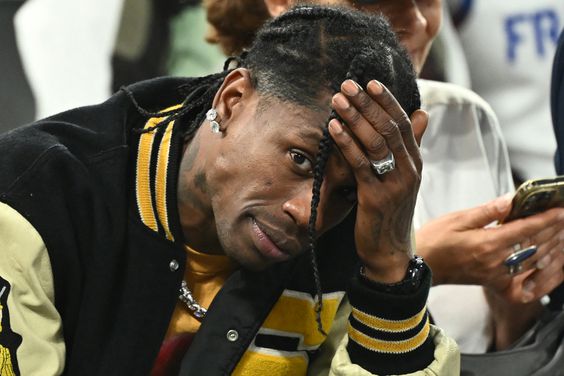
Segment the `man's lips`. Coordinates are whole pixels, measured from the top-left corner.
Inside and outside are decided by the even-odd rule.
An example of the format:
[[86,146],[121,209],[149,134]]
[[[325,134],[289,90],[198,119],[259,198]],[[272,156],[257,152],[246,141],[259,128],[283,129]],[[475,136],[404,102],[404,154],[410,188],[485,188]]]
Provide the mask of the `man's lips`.
[[253,237],[253,241],[256,247],[262,255],[269,259],[279,262],[284,261],[290,258],[291,254],[280,248],[263,229],[259,225],[253,217],[251,220],[251,228]]

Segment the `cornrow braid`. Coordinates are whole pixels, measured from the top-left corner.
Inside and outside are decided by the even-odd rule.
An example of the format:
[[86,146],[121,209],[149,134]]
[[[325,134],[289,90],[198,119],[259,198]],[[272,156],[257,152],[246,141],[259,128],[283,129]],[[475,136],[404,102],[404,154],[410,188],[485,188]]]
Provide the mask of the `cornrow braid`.
[[[316,292],[315,296],[316,300],[315,309],[318,331],[324,335],[327,335],[323,328],[321,318],[321,313],[323,308],[322,289],[321,281],[318,268],[316,250],[316,229],[315,229],[317,218],[318,208],[320,200],[321,188],[324,178],[324,173],[327,162],[332,149],[333,143],[327,127],[323,129],[323,133],[316,159],[313,174],[313,182],[312,191],[311,210],[308,225],[308,243],[310,254],[314,281]],[[333,110],[329,119],[338,117]]]
[[138,113],[147,118],[157,117],[164,119],[153,126],[146,128],[135,128],[131,131],[137,134],[149,133],[165,127],[169,123],[195,111],[196,110],[200,111],[194,115],[194,121],[187,124],[187,128],[182,133],[185,140],[189,139],[198,128],[205,115],[205,110],[211,106],[214,96],[228,72],[224,71],[220,73],[193,79],[190,83],[188,90],[188,94],[183,101],[181,107],[172,110],[157,112],[152,112],[147,110],[140,106],[133,93],[129,88],[124,86],[120,88],[128,97],[138,112]]
[[[319,274],[316,250],[316,225],[318,209],[321,197],[321,187],[323,183],[325,173],[325,169],[334,144],[328,130],[328,127],[324,127],[322,137],[316,158],[313,176],[311,211],[308,226],[308,243],[310,254],[314,280],[316,291],[316,302],[315,306],[316,320],[319,332],[324,335],[327,335],[322,325],[321,314],[323,307],[321,280]],[[361,53],[353,59],[345,78],[358,82],[362,82],[364,75],[363,63],[369,58],[366,54]],[[326,124],[328,124],[333,119],[342,120],[333,108]],[[334,93],[339,91],[339,87],[332,87]]]

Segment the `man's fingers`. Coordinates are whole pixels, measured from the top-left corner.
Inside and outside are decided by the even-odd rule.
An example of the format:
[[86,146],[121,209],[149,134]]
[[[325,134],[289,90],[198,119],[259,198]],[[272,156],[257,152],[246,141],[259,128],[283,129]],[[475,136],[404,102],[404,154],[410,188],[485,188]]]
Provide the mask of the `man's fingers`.
[[366,181],[379,181],[375,177],[371,170],[369,162],[361,148],[357,144],[353,137],[348,132],[340,121],[336,119],[332,119],[329,123],[329,131],[336,145],[337,145],[346,161],[349,163],[357,180]]
[[467,230],[483,228],[484,227],[495,221],[500,220],[506,216],[510,209],[511,205],[511,196],[505,195],[474,208],[463,210],[455,213],[455,219],[459,224],[461,230]]
[[549,293],[555,288],[559,286],[564,280],[564,272],[562,268],[562,263],[561,259],[557,259],[544,269],[537,270],[533,273],[523,282],[522,301],[526,303],[536,300]]
[[[508,246],[530,240],[533,243],[541,241],[555,236],[559,236],[560,229],[564,227],[564,208],[554,208],[538,214],[506,223],[492,230],[496,232],[497,242],[504,243]],[[542,238],[538,238],[539,234],[542,234]],[[549,230],[544,232],[542,230]]]
[[[345,122],[353,131],[358,138],[360,143],[367,153],[370,160],[379,160],[383,159],[391,152],[394,156],[399,167],[405,169],[407,165],[412,165],[413,156],[407,151],[402,134],[400,130],[400,126],[381,105],[370,96],[352,80],[346,80],[341,87],[343,98],[339,97],[339,94],[335,95],[334,102],[340,102],[344,97],[353,105],[345,109],[338,105],[340,103],[334,103],[334,107]],[[375,151],[371,144],[374,138],[370,137],[366,138],[360,133],[365,123],[369,125],[384,139],[389,151],[386,154],[386,149],[381,147],[381,143],[375,145],[378,147]],[[420,158],[417,150],[415,157]],[[403,118],[397,120],[404,122]],[[384,87],[380,86],[380,92]],[[399,110],[403,111],[400,106]]]
[[416,139],[415,139],[410,119],[396,99],[386,86],[375,80],[371,80],[367,85],[367,92],[391,117],[397,124],[407,150],[411,155],[418,149]]
[[[366,119],[349,101],[342,93],[338,93],[333,96],[332,105],[339,115],[361,144],[366,152],[369,159],[374,160],[380,160],[386,158],[390,152],[386,140]],[[387,114],[383,115],[388,118]]]

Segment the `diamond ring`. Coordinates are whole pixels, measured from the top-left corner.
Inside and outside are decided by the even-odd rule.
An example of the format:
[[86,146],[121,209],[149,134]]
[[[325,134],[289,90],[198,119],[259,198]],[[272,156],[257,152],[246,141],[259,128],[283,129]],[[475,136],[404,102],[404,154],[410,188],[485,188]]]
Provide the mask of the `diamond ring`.
[[386,158],[379,160],[375,160],[377,161],[370,160],[371,167],[375,174],[382,175],[393,170],[395,167],[395,160],[393,154],[390,152]]

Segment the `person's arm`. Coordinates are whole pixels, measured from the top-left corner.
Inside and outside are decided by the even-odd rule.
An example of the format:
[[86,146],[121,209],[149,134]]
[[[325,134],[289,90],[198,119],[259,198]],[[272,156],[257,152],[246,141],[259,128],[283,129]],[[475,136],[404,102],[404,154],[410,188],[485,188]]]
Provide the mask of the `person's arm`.
[[[349,321],[352,309],[346,298],[341,304],[331,330],[318,355],[313,361],[308,370],[308,376],[319,376],[323,375],[340,376],[371,376],[375,374],[360,366],[351,360],[351,355],[348,350],[351,339],[347,336],[348,331]],[[430,328],[429,338],[434,347],[433,358],[432,362],[418,371],[408,374],[413,376],[434,375],[459,375],[460,369],[460,355],[456,343],[444,334],[441,329],[431,325]]]
[[0,316],[0,369],[23,375],[60,375],[64,370],[65,346],[62,335],[61,318],[54,305],[54,292],[53,279],[49,257],[43,241],[39,234],[27,220],[10,206],[0,202]]
[[[484,286],[487,299],[492,315],[495,344],[496,349],[503,349],[528,329],[540,312],[539,299],[550,291],[562,281],[564,257],[559,251],[564,245],[560,239],[560,230],[564,224],[564,209],[551,211],[499,227],[484,227],[505,217],[510,207],[511,197],[506,196],[482,205],[444,215],[428,222],[417,231],[418,252],[424,257],[434,271],[434,285],[453,283],[458,284],[476,284]],[[491,179],[485,182],[485,186],[491,185],[494,194],[501,195],[514,189],[506,150],[497,119],[491,108],[480,99],[465,95],[472,111],[476,114],[474,127],[479,133],[486,163]],[[523,264],[526,275],[511,278],[503,262],[517,243],[522,247],[532,244],[538,245],[538,253]],[[450,111],[440,115],[450,114],[450,122],[457,121],[453,114],[462,118],[461,114]]]
[[[447,337],[441,329],[431,325],[430,332],[430,337],[432,340],[435,348],[434,353],[434,360],[424,369],[403,375],[404,376],[456,376],[460,375],[460,355],[457,345],[451,338]],[[346,349],[348,344],[349,338],[344,336],[333,359],[330,371],[328,376],[377,376],[358,365],[351,362],[349,354]]]
[[[357,202],[354,235],[356,250],[363,268],[353,278],[348,297],[353,308],[349,323],[347,351],[353,364],[373,374],[392,374],[416,372],[426,369],[434,360],[435,345],[430,336],[430,327],[425,306],[431,278],[430,272],[424,263],[416,283],[410,285],[403,282],[412,281],[408,270],[412,268],[413,249],[411,228],[416,197],[420,182],[422,163],[418,145],[429,118],[423,111],[414,111],[410,119],[388,89],[376,81],[370,81],[365,90],[352,81],[348,80],[342,84],[341,91],[333,97],[332,106],[341,118],[330,120],[329,131],[337,147],[349,164],[355,176],[357,192]],[[388,160],[392,154],[395,160],[391,168],[384,172],[375,167],[373,163]]]

